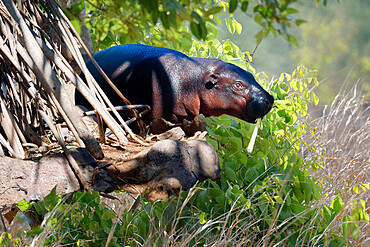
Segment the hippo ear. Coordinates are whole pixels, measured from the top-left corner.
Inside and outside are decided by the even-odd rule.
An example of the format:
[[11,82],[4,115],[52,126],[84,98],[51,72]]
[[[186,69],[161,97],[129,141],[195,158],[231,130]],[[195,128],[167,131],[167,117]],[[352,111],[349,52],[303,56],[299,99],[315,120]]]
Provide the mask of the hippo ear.
[[207,80],[205,86],[208,89],[212,89],[219,81],[219,75],[217,74],[211,74],[207,76]]

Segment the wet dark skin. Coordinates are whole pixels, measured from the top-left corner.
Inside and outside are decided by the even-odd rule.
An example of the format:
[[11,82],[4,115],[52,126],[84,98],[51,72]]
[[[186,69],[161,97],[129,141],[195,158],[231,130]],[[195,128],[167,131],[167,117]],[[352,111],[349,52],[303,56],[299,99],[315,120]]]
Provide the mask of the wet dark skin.
[[[182,53],[170,49],[141,45],[120,45],[103,50],[94,55],[95,59],[119,90],[134,104],[146,104],[151,106],[153,112],[143,120],[149,123],[151,119],[161,117],[174,123],[180,122],[184,119],[191,120],[197,115],[202,114],[207,117],[225,114],[233,116],[251,123],[255,123],[256,119],[264,116],[271,110],[274,101],[272,96],[263,89],[255,80],[252,74],[236,66],[217,59],[209,59],[189,57]],[[122,101],[104,80],[90,60],[86,65],[114,105],[123,105]],[[76,104],[87,105],[79,93],[76,93]]]

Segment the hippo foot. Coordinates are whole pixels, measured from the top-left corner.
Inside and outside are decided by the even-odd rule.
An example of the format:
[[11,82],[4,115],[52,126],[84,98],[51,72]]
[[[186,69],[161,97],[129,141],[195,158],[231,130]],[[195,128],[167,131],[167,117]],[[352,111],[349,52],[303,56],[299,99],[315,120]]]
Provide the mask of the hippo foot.
[[154,118],[151,123],[150,123],[148,128],[148,132],[152,134],[160,134],[165,132],[169,130],[174,127],[178,126],[178,124],[174,124],[162,118]]
[[189,121],[185,119],[182,121],[182,125],[181,126],[187,136],[193,136],[196,132],[201,131],[201,132],[206,131],[206,119],[203,114],[199,114],[201,115],[197,115],[192,121]]
[[201,132],[206,131],[206,120],[203,114],[199,114],[201,115],[198,115],[191,121],[184,119],[181,124],[175,124],[168,121],[162,118],[155,118],[150,124],[148,128],[148,132],[152,134],[161,134],[166,132],[176,127],[180,126],[187,136],[193,136],[196,132],[201,131]]

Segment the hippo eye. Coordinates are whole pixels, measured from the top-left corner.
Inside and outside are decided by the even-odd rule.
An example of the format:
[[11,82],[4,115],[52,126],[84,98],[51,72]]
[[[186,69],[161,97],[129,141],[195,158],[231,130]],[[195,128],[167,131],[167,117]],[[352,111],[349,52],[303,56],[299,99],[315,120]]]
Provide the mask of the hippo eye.
[[243,84],[241,83],[243,82],[237,81],[233,84],[233,86],[236,90],[240,90],[244,88]]

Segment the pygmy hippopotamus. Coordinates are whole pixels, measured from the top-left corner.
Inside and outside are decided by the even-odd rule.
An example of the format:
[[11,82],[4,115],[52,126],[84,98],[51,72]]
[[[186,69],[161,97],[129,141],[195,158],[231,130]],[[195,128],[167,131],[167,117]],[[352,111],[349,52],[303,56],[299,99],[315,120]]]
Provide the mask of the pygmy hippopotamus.
[[[225,114],[233,116],[251,123],[255,123],[256,119],[264,116],[272,109],[274,98],[257,83],[252,74],[235,65],[216,59],[189,57],[182,53],[171,49],[135,44],[129,44],[110,47],[95,54],[94,58],[123,95],[129,99],[132,104],[146,104],[152,107],[151,114],[144,121],[149,122],[154,118],[163,118],[174,123],[178,123],[185,119],[190,120],[201,113],[205,116],[218,116]],[[102,77],[91,61],[87,61],[87,67],[115,106],[122,105],[123,102]],[[81,95],[77,94],[75,103],[85,105]]]

